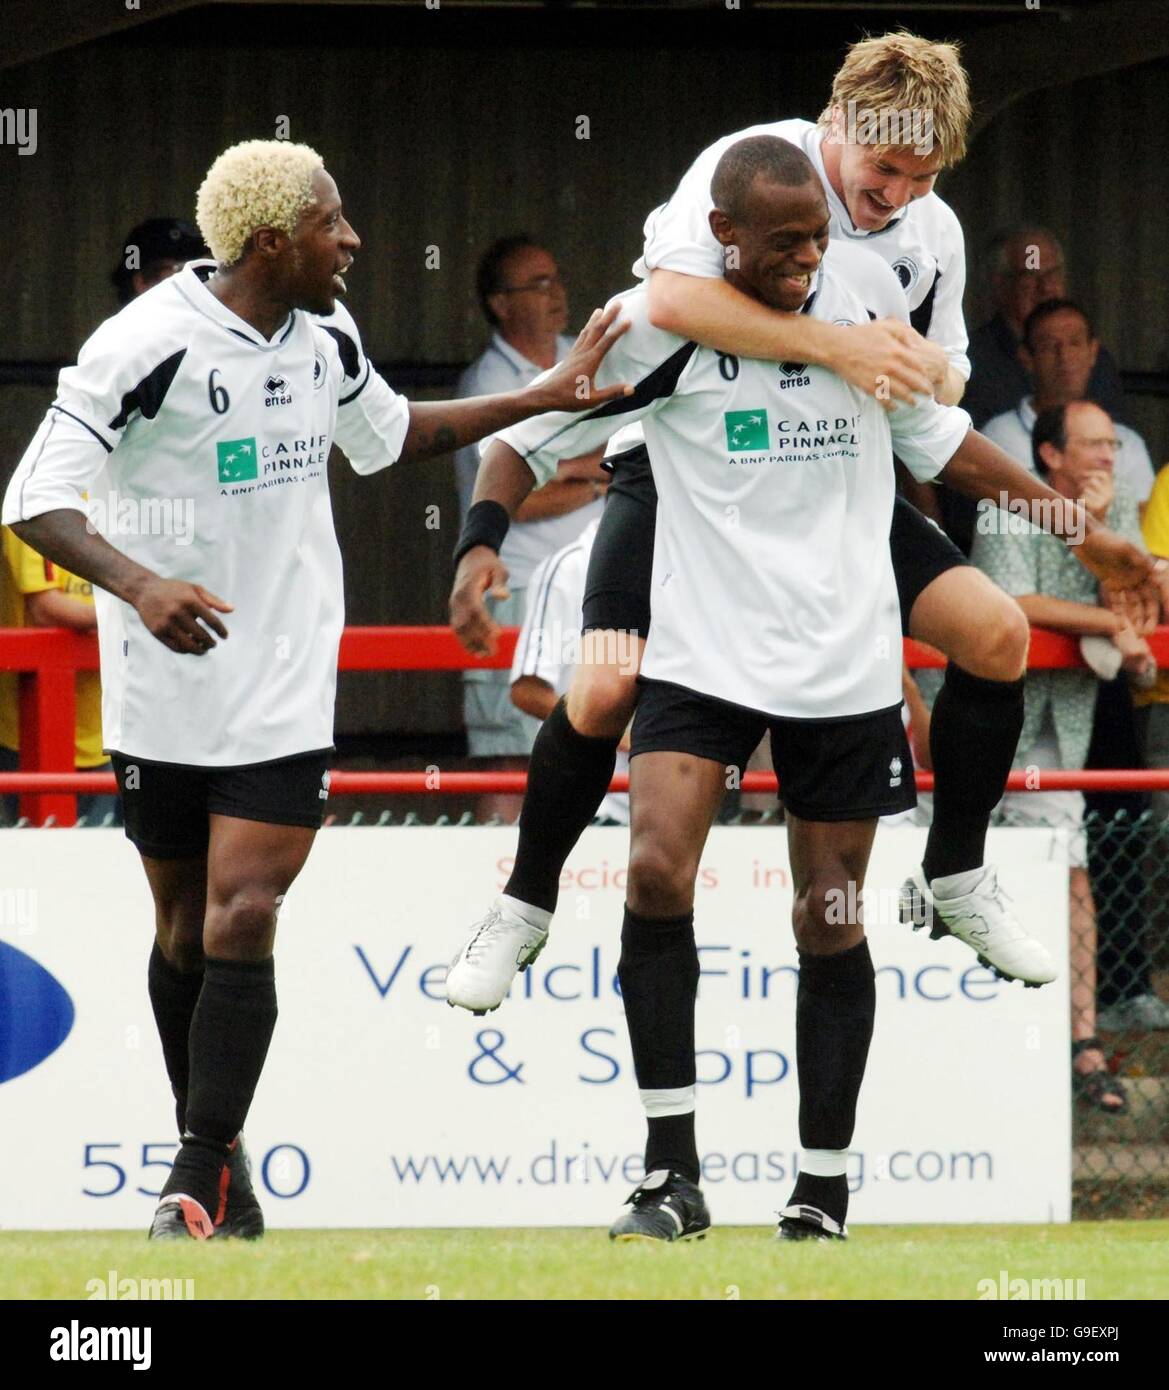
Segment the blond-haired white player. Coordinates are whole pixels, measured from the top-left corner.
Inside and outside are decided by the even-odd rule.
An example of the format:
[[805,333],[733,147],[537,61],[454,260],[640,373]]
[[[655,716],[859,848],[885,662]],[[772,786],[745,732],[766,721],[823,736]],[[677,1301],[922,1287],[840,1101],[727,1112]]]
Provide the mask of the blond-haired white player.
[[[867,345],[877,323],[821,323],[813,313],[785,317],[749,297],[728,278],[738,247],[722,248],[711,229],[711,177],[722,154],[745,137],[776,136],[797,145],[812,163],[827,199],[831,239],[872,250],[894,269],[904,295],[902,331],[930,354],[931,388],[941,404],[956,404],[970,370],[962,305],[966,266],[958,218],[932,190],[938,172],[962,159],[971,111],[966,79],[956,46],[898,32],[852,44],[818,121],[787,120],[750,127],[719,140],[697,157],[668,202],[646,219],[644,255],[633,269],[648,281],[650,323],[720,353],[729,381],[744,360],[770,360],[794,392],[811,364],[823,366],[871,394],[879,390],[884,369]],[[974,569],[939,530],[899,496],[889,534],[904,631],[941,649],[951,660],[933,715],[934,817],[921,872],[905,883],[906,919],[957,936],[1004,976],[1037,986],[1055,978],[1049,953],[1016,920],[984,855],[985,832],[1009,771],[1021,723],[1028,628],[1019,606]],[[503,999],[517,966],[541,949],[555,908],[561,867],[612,775],[614,748],[638,701],[637,670],[621,670],[605,659],[617,631],[633,635],[643,649],[651,618],[650,580],[657,496],[647,454],[636,427],[609,445],[618,453],[588,580],[585,607],[586,648],[566,700],[538,735],[512,876],[491,909],[493,949],[485,949],[481,921],[471,928],[480,964],[473,980],[458,956],[448,977],[448,998],[482,1007],[484,974],[494,975],[493,1004]],[[494,642],[491,624],[480,625],[469,571],[461,572],[452,596],[452,620],[472,651]],[[859,370],[836,346],[838,341],[863,352]]]

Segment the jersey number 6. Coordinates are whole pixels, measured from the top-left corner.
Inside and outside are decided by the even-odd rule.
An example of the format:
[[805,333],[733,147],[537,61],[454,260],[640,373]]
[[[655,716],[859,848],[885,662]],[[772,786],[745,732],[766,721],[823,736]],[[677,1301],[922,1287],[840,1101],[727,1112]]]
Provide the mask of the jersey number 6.
[[211,408],[217,414],[224,414],[229,410],[230,400],[226,388],[220,385],[216,385],[215,379],[219,369],[211,369],[208,380],[208,392]]

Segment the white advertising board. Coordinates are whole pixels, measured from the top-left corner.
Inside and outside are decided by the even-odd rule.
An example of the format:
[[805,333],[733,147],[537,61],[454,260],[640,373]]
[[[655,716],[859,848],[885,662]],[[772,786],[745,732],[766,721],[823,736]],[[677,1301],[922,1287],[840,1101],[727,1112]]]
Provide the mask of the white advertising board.
[[[590,829],[569,860],[551,942],[499,1011],[480,1019],[444,1004],[445,964],[505,880],[516,842],[513,829],[332,828],[322,833],[282,912],[276,951],[280,1020],[246,1131],[269,1224],[292,1227],[608,1225],[640,1175],[644,1128],[616,982],[628,838],[625,829]],[[920,858],[924,831],[881,828],[867,886],[868,934],[877,971],[877,1024],[852,1147],[850,1222],[1056,1222],[1070,1218],[1070,1144],[1067,865],[1055,836],[1042,830],[992,830],[988,852],[1026,925],[1056,956],[1061,980],[1038,991],[998,981],[958,942],[913,932],[896,922],[895,888]],[[145,1227],[174,1146],[173,1112],[145,987],[153,912],[136,853],[117,831],[0,831],[0,1183],[0,1226],[11,1229]],[[796,957],[790,926],[792,896],[785,837],[777,827],[714,829],[699,874],[695,918],[703,972],[698,1009],[699,1142],[706,1194],[717,1224],[767,1224],[788,1198],[799,1150],[794,1045]],[[70,1011],[73,1019],[58,1047],[39,1009]],[[16,1076],[13,1069],[39,1050],[48,1054]]]

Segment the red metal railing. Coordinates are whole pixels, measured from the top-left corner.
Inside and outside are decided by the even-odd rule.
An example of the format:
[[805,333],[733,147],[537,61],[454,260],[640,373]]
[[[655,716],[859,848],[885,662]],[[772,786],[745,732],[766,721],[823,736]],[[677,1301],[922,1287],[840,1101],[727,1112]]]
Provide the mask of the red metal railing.
[[[21,745],[20,773],[0,773],[0,792],[21,793],[21,814],[37,825],[52,817],[58,825],[72,824],[76,815],[75,794],[115,791],[112,774],[74,772],[75,673],[98,669],[97,639],[58,629],[0,629],[0,670],[19,672]],[[509,667],[519,629],[504,628],[498,651],[490,660],[472,657],[461,647],[450,628],[444,626],[347,628],[342,636],[338,664],[339,671],[411,670],[434,671]],[[428,772],[337,772],[331,775],[330,792],[337,795],[441,792],[446,793],[523,792],[526,773]],[[1169,790],[1169,769],[1156,771],[1043,772],[1044,790]],[[1083,665],[1076,639],[1038,629],[1032,632],[1029,669],[1060,669]],[[940,668],[946,660],[932,648],[906,639],[904,656],[912,669]],[[1169,667],[1169,626],[1154,632],[1149,643],[1161,668]],[[744,774],[743,791],[774,791],[777,782],[770,772]],[[918,790],[932,790],[932,774],[917,773]],[[1026,773],[1014,773],[1008,786],[1026,790]],[[627,790],[627,777],[617,776],[612,789]]]

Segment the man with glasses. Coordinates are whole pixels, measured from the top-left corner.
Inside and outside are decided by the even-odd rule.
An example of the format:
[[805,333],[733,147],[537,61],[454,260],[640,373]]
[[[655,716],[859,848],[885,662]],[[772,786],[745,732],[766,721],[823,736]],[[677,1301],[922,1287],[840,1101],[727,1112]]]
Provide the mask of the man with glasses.
[[[1090,387],[1102,350],[1088,315],[1072,299],[1051,298],[1040,303],[1028,314],[1022,329],[1019,358],[1033,381],[1033,391],[984,424],[982,432],[1020,462],[1032,465],[1032,433],[1037,415],[1052,408],[1093,397]],[[1107,432],[1113,453],[1115,477],[1141,506],[1148,500],[1154,481],[1154,470],[1144,441],[1133,429],[1114,421]]]
[[[989,281],[994,317],[972,334],[969,349],[971,377],[962,402],[977,429],[994,416],[1013,407],[1030,391],[1029,366],[1019,355],[1024,325],[1031,311],[1044,301],[1064,298],[1067,293],[1066,268],[1061,244],[1049,230],[1039,226],[1023,225],[998,233],[985,252],[990,268]],[[1127,416],[1116,363],[1106,347],[1101,349],[1093,366],[1085,394],[1115,418]]]
[[[515,234],[497,240],[481,258],[475,283],[480,304],[493,333],[487,347],[459,378],[458,397],[520,388],[567,355],[575,339],[564,334],[568,317],[566,290],[555,257],[525,234]],[[501,556],[508,569],[510,597],[494,600],[493,616],[501,625],[522,625],[525,615],[525,594],[531,574],[544,558],[571,544],[600,513],[608,477],[600,468],[600,452],[562,464],[555,478],[528,497],[516,514]],[[464,673],[464,709],[469,755],[484,760],[484,770],[523,770],[540,722],[511,703],[509,670],[475,670]],[[456,453],[456,475],[462,518],[469,508],[479,462],[478,446],[471,446]],[[479,815],[486,820],[496,813],[512,820],[519,812],[521,797],[490,794],[479,801]]]

